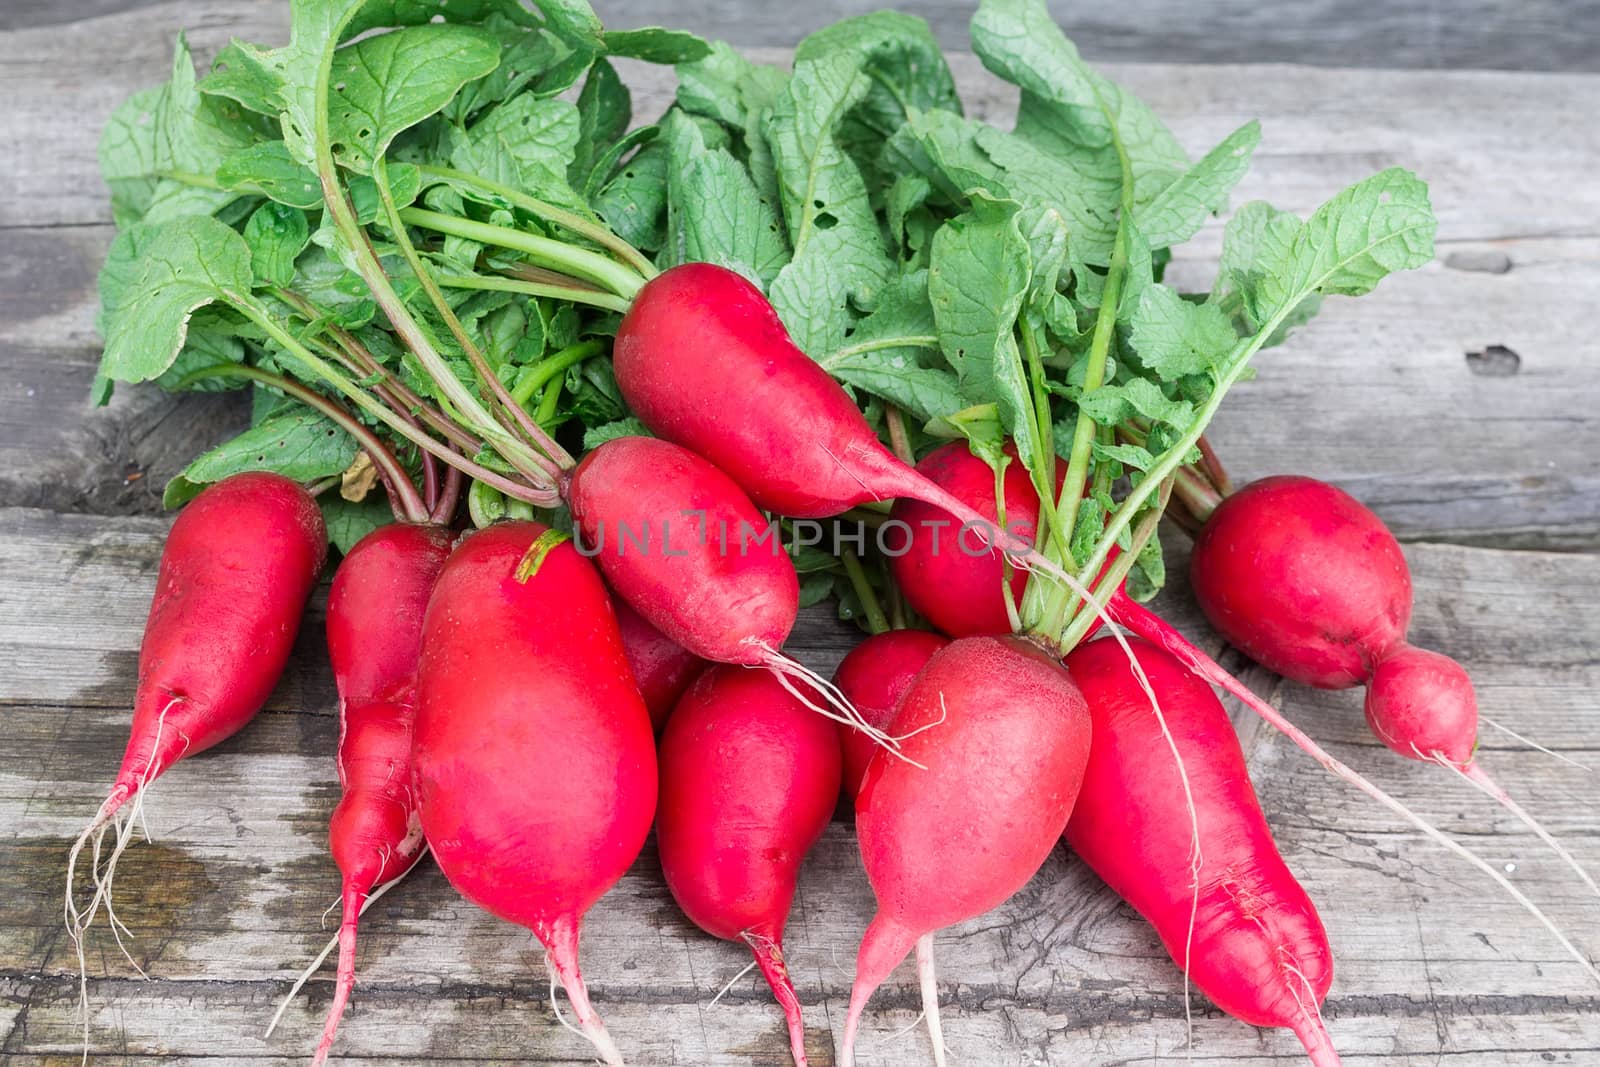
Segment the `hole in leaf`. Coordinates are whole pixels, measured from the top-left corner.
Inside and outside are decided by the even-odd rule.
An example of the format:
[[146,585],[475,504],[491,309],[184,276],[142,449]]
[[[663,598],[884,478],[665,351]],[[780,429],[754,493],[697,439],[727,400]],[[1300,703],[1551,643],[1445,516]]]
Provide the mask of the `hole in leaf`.
[[815,224],[818,230],[828,230],[834,227],[838,222],[837,217],[828,212],[824,211],[818,214],[815,219]]

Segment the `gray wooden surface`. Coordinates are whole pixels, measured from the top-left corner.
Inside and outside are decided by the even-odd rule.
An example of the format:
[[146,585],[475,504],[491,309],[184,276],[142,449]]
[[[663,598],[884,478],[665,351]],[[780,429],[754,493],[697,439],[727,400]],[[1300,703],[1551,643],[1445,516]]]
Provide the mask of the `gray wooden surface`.
[[[1600,71],[1600,3],[1586,0],[1306,0],[1265,4],[1255,0],[1125,0],[1111,5],[1049,0],[1049,7],[1090,59],[1179,63],[1291,63],[1372,68],[1471,68],[1546,71]],[[743,46],[791,46],[798,37],[840,18],[894,6],[927,19],[946,48],[964,48],[972,5],[968,0],[825,0],[804,4],[774,0],[592,0],[606,22],[617,26],[676,25]],[[8,0],[0,9],[0,30],[61,24],[86,17],[158,6],[163,0]]]
[[[1459,656],[1476,677],[1485,714],[1577,760],[1600,766],[1595,640],[1600,637],[1600,345],[1590,319],[1600,299],[1600,135],[1591,115],[1595,77],[1140,66],[1116,69],[1197,149],[1259,113],[1267,140],[1244,193],[1303,210],[1357,174],[1398,161],[1430,177],[1442,222],[1439,262],[1358,302],[1331,302],[1320,321],[1263,362],[1261,379],[1239,390],[1215,436],[1240,476],[1295,469],[1336,479],[1376,506],[1407,538],[1418,590],[1416,640]],[[0,33],[0,145],[9,186],[0,213],[0,824],[0,1062],[30,1067],[77,1062],[74,965],[59,923],[64,849],[107,785],[122,744],[139,635],[166,520],[155,513],[161,482],[239,418],[231,405],[124,389],[109,410],[88,412],[83,399],[95,359],[93,275],[111,233],[92,150],[102,118],[129,90],[162,78],[177,27],[208,57],[228,36],[282,37],[279,3],[159,3],[93,20],[57,16],[128,5],[103,1],[50,7],[54,26]],[[324,830],[334,800],[332,691],[320,645],[320,601],[270,710],[238,737],[162,779],[146,808],[155,843],[130,850],[119,878],[119,909],[150,982],[139,980],[102,927],[91,940],[94,1063],[292,1063],[308,1053],[329,989],[319,980],[271,1042],[260,1034],[290,977],[326,935],[319,918],[337,888]],[[1600,1063],[1600,994],[1534,925],[1475,875],[1321,774],[1274,733],[1238,719],[1267,812],[1287,858],[1320,904],[1340,965],[1325,1014],[1348,1063],[1469,1066]],[[941,990],[954,1062],[970,1064],[1145,1064],[1183,1060],[1182,983],[1149,930],[1063,850],[1019,896],[996,913],[940,936]],[[555,1024],[531,938],[465,905],[430,868],[377,904],[365,924],[361,982],[339,1051],[364,1063],[584,1063],[585,1045]],[[595,996],[632,1063],[692,1065],[783,1064],[786,1050],[777,1013],[750,977],[706,1005],[745,962],[737,949],[700,936],[675,912],[649,852],[590,916],[583,955]],[[1366,735],[1356,695],[1310,693],[1250,669],[1245,674],[1341,756],[1510,871],[1586,947],[1600,952],[1600,904],[1517,824],[1452,780],[1393,758]],[[791,925],[790,950],[818,1065],[831,1062],[857,940],[872,906],[847,825],[835,824],[808,863]],[[1600,866],[1600,780],[1487,730],[1482,757],[1591,867]],[[1216,1066],[1299,1062],[1292,1037],[1242,1026],[1197,1003],[1193,1061]],[[912,976],[901,971],[874,1002],[860,1062],[875,1067],[929,1062],[925,1032],[895,1033],[916,1017]],[[851,634],[816,613],[805,620],[793,650],[820,670],[837,661]],[[969,62],[957,70],[973,110],[1001,117],[1010,104]],[[1174,267],[1175,276],[1201,284],[1217,247],[1214,227]],[[1177,624],[1216,649],[1179,584],[1163,605]],[[662,107],[661,79],[630,69],[644,111]],[[12,24],[41,21],[8,4]]]

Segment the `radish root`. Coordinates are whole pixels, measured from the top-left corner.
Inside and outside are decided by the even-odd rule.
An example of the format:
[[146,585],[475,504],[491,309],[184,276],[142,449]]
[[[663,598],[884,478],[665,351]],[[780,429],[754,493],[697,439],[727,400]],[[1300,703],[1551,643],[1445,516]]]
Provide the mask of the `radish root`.
[[561,919],[551,925],[548,941],[544,939],[547,963],[552,977],[551,1003],[558,1019],[565,1027],[573,1028],[562,1018],[553,983],[558,980],[568,997],[581,1034],[591,1043],[603,1062],[610,1067],[626,1067],[623,1058],[601,1019],[592,1007],[577,961],[578,928],[571,919]]
[[1557,751],[1553,750],[1538,743],[1479,712],[1479,721],[1484,722],[1521,743],[1529,747],[1589,773],[1594,773],[1594,768]]
[[801,1005],[790,978],[781,945],[773,938],[747,930],[742,937],[754,955],[754,959],[771,989],[784,1014],[795,1067],[807,1067],[808,1062],[805,1047],[804,1024]]
[[1564,846],[1485,772],[1479,763],[1474,762],[1462,769],[1444,757],[1441,753],[1435,752],[1431,758],[1466,780],[1476,788],[1499,803],[1510,813],[1520,820],[1548,847],[1572,869],[1592,892],[1600,897],[1600,886],[1565,846]]
[[937,979],[933,954],[933,933],[929,932],[917,940],[915,951],[924,1017],[927,1022],[936,1067],[946,1067],[946,1048],[944,1043],[938,999]]

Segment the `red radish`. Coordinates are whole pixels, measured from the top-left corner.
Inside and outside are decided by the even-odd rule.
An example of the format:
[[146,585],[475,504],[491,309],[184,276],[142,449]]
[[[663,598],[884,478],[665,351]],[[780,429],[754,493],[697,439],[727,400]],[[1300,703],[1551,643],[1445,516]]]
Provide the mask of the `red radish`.
[[[947,638],[927,631],[915,630],[893,630],[866,638],[846,655],[835,671],[834,683],[868,723],[886,731],[903,694],[934,653],[949,643]],[[837,732],[842,758],[841,792],[853,802],[868,761],[879,746],[856,729],[840,724]]]
[[[932,985],[931,941],[934,931],[991,910],[1015,893],[1039,869],[1067,824],[1083,776],[1090,745],[1090,719],[1081,694],[1060,664],[1032,643],[1017,637],[971,637],[958,640],[935,653],[904,695],[890,728],[901,740],[901,757],[870,760],[856,799],[856,824],[864,864],[880,905],[862,941],[844,1034],[841,1064],[850,1067],[862,1012],[871,994],[915,945],[926,992]],[[928,1016],[937,1062],[944,1060],[935,998]]]
[[1406,758],[1435,763],[1459,774],[1522,820],[1597,893],[1600,886],[1547,830],[1515,803],[1474,758],[1478,740],[1478,708],[1467,672],[1448,656],[1411,647],[1405,640],[1413,603],[1409,569],[1398,542],[1378,517],[1343,490],[1306,476],[1278,476],[1259,480],[1225,498],[1206,519],[1195,543],[1190,573],[1197,600],[1218,632],[1249,656],[1287,678],[1328,690],[1366,684],[1365,714],[1374,733],[1385,745]]
[[[1159,699],[1166,727],[1156,718],[1123,650],[1107,638],[1080,645],[1065,661],[1092,715],[1094,740],[1079,797],[1065,833],[1072,850],[1155,927],[1173,960],[1218,1007],[1251,1025],[1285,1027],[1296,1032],[1315,1065],[1339,1063],[1318,1011],[1333,979],[1332,953],[1316,909],[1277,851],[1249,778],[1243,754],[1228,716],[1210,688],[1170,655],[1142,641],[1132,641],[1134,653]],[[1168,744],[1169,735],[1182,763],[1151,757]],[[1197,847],[1196,866],[1183,860]]]
[[[1154,613],[1130,599],[1120,587],[1107,600],[1105,612],[1114,622],[1172,654],[1190,671],[1240,700],[1334,775],[1347,782],[1420,830],[1436,843],[1477,868],[1542,923],[1590,976],[1600,983],[1600,971],[1560,933],[1551,921],[1501,872],[1326,752],[1312,739]],[[992,591],[963,600],[940,595],[947,588],[968,588],[966,581],[946,573],[940,581],[916,590],[903,587],[908,600],[926,605],[919,609],[931,615],[936,611],[950,626],[973,625],[1003,609],[1002,592],[997,584],[984,584]],[[988,472],[988,466],[965,449],[948,455],[940,476],[975,496],[968,502],[979,508],[993,500],[992,471],[987,483],[969,471],[973,464]],[[1006,506],[1008,521],[1015,523],[1037,520],[1038,501],[1030,486],[1008,487]],[[995,561],[981,556],[961,555],[956,558],[975,573],[995,567]],[[911,552],[925,551],[914,543]]]
[[685,263],[663,272],[640,288],[620,326],[613,353],[616,381],[630,409],[657,435],[687,447],[728,473],[761,508],[799,518],[829,517],[861,503],[907,496],[943,508],[982,538],[997,538],[1020,563],[1059,574],[1047,559],[994,529],[980,514],[894,457],[882,444],[846,391],[794,344],[769,301],[753,284],[732,270],[705,263]]
[[498,523],[467,538],[451,555],[438,579],[425,616],[415,739],[415,760],[423,831],[441,869],[464,896],[497,916],[529,928],[544,946],[553,976],[564,985],[582,1030],[608,1064],[621,1064],[620,1054],[590,1004],[578,964],[579,929],[584,912],[628,869],[644,842],[654,813],[657,783],[654,741],[648,714],[632,679],[606,590],[597,572],[561,534],[535,521]]
[[[915,499],[901,498],[894,505],[890,518],[906,523],[912,531],[906,551],[890,558],[891,571],[911,606],[942,631],[953,636],[1010,633],[1013,629],[1004,594],[1008,580],[1012,603],[1020,603],[1028,579],[1025,570],[1007,569],[999,553],[976,550],[978,544],[970,537],[959,539],[959,528],[952,526],[944,510]],[[1000,524],[995,473],[986,462],[973,454],[966,443],[958,440],[934,449],[917,464],[916,470],[991,522]],[[1003,474],[1004,527],[1018,537],[1032,539],[1037,527],[1041,502],[1028,472],[1018,459],[1014,444],[1005,446],[1011,460]]]
[[136,816],[145,788],[177,761],[216,745],[246,725],[266,703],[286,664],[308,595],[326,558],[327,532],[317,503],[298,484],[272,473],[235,474],[205,489],[181,511],[165,542],[141,649],[130,737],[113,787],[91,822],[74,842],[69,855],[65,915],[84,972],[82,936],[103,902],[110,914],[110,895],[117,859],[129,843],[136,818],[131,816],[116,834],[116,843],[103,867],[92,872],[96,890],[88,906],[80,911],[73,900],[73,880],[78,854],[92,837],[98,859],[101,833],[131,799]]
[[746,943],[784,1011],[795,1064],[804,1067],[806,1060],[802,1011],[785,962],[782,939],[802,860],[830,822],[839,790],[840,756],[834,727],[796,700],[771,674],[718,665],[704,672],[676,705],[660,744],[661,795],[656,838],[668,887],[687,917],[714,937]]
[[452,533],[440,526],[399,523],[379,528],[358,541],[341,563],[331,584],[327,612],[327,642],[339,696],[340,734],[337,764],[343,796],[330,818],[330,846],[342,877],[337,986],[313,1064],[323,1063],[330,1050],[354,983],[357,928],[363,901],[376,887],[402,876],[421,857],[423,844],[413,788],[412,743],[424,614],[433,585],[451,550]]
[[612,588],[660,632],[695,655],[719,663],[767,667],[781,677],[801,679],[834,705],[832,711],[813,705],[820,712],[859,725],[859,717],[828,683],[778,651],[796,622],[799,603],[798,577],[776,531],[735,482],[715,466],[680,445],[650,437],[625,437],[606,442],[586,455],[571,474],[566,494],[579,534],[579,550],[594,557]]
[[614,596],[612,602],[627,658],[637,687],[650,715],[655,732],[659,735],[677,701],[703,667],[704,661],[664,635],[636,612],[622,598]]

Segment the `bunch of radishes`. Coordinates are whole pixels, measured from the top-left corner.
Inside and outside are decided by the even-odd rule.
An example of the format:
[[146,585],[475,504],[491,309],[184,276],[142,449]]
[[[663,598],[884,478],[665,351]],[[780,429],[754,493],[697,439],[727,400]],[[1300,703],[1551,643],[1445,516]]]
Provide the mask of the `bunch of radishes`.
[[[1250,125],[1193,165],[1152,114],[1085,66],[1032,0],[986,0],[974,20],[974,50],[1023,93],[1015,132],[962,119],[936,46],[895,15],[848,20],[803,42],[789,88],[731,53],[665,30],[606,35],[573,4],[450,6],[445,26],[411,25],[353,0],[307,1],[286,49],[234,44],[197,92],[186,54],[166,92],[240,135],[210,184],[112,186],[134,213],[103,276],[109,378],[251,382],[276,414],[173,484],[185,506],[167,543],[141,658],[132,735],[114,787],[70,854],[66,914],[75,943],[104,907],[144,789],[175,762],[231,736],[262,707],[280,671],[330,538],[312,490],[359,503],[379,483],[397,521],[339,542],[326,634],[341,706],[331,848],[342,877],[337,986],[315,1062],[328,1056],[353,986],[360,910],[429,852],[463,896],[536,934],[594,1050],[609,1064],[624,1059],[589,1000],[577,957],[582,918],[633,862],[654,822],[667,888],[708,934],[746,944],[785,1013],[796,1063],[807,1054],[782,936],[802,861],[845,795],[880,909],[864,933],[842,1043],[849,1064],[870,993],[914,950],[936,1062],[945,1060],[931,952],[936,931],[996,908],[1034,875],[1061,838],[1153,924],[1178,966],[1218,1006],[1251,1024],[1291,1028],[1318,1065],[1338,1062],[1319,1010],[1332,982],[1332,952],[1313,905],[1277,853],[1214,684],[1238,697],[1328,768],[1491,876],[1538,915],[1503,875],[1337,761],[1144,606],[1164,574],[1157,528],[1168,506],[1197,536],[1191,582],[1213,624],[1238,647],[1289,678],[1328,688],[1366,683],[1368,720],[1390,748],[1455,770],[1522,814],[1473,760],[1477,711],[1463,670],[1404,641],[1411,594],[1403,555],[1380,521],[1337,489],[1306,479],[1269,479],[1234,493],[1202,434],[1231,386],[1325,294],[1357,295],[1430,257],[1433,222],[1424,185],[1390,170],[1335,195],[1305,221],[1254,203],[1230,221],[1214,292],[1182,295],[1159,282],[1166,255],[1220,206],[1257,136]],[[680,60],[680,105],[648,136],[601,145],[617,90],[605,53]],[[781,651],[818,577],[872,633],[827,680]],[[333,465],[214,476],[228,465],[265,467],[279,403],[303,404],[361,451]],[[780,523],[843,515],[905,533],[902,550],[795,546]],[[799,87],[839,96],[826,129],[798,121]],[[567,132],[554,97],[591,70]],[[569,140],[557,176],[529,126]],[[519,47],[536,38],[556,51],[539,81]],[[92,896],[81,906],[73,869],[92,842]],[[374,83],[415,55],[433,57],[394,87]],[[719,231],[705,216],[713,193],[738,204]],[[659,266],[634,245],[660,223]]]

